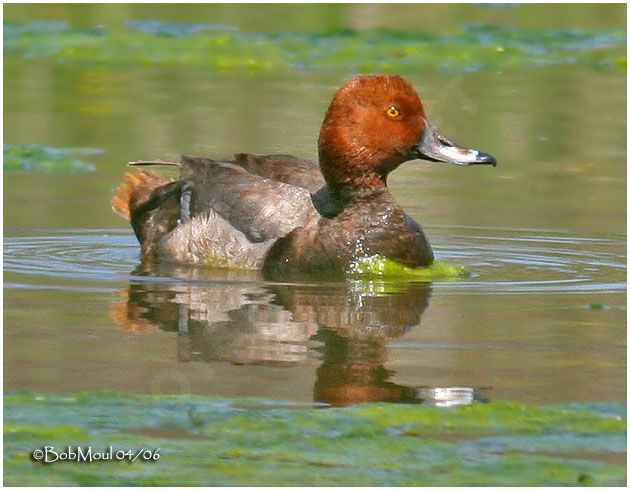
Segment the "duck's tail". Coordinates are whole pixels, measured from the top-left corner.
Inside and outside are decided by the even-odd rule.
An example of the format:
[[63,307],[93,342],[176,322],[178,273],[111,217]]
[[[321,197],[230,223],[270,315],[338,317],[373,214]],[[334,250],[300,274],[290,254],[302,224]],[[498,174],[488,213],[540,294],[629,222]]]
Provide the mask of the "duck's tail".
[[[137,173],[125,173],[125,180],[121,183],[117,189],[117,193],[112,200],[112,209],[123,218],[130,220],[132,209],[137,208],[149,199],[152,193],[155,189],[173,181],[173,179],[160,175],[154,172],[144,170]],[[134,165],[165,164],[172,164],[172,162],[130,162]]]

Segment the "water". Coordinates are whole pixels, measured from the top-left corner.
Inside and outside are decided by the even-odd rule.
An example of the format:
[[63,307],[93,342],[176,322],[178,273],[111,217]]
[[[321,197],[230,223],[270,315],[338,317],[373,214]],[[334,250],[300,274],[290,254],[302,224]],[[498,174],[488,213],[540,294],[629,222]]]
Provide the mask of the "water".
[[[433,226],[428,228],[439,241],[435,246],[436,260],[466,264],[471,274],[471,278],[443,280],[432,285],[432,289],[443,295],[460,295],[477,294],[498,295],[559,293],[564,294],[622,294],[626,291],[624,253],[625,241],[623,236],[595,237],[582,237],[571,231]],[[138,263],[138,243],[132,232],[118,229],[52,230],[16,230],[15,235],[5,238],[5,272],[23,276],[37,276],[50,279],[82,279],[116,283],[122,279],[145,282],[156,282],[156,275],[146,275],[144,269],[134,270]],[[163,271],[159,279],[166,279],[174,275],[182,280],[190,279],[195,284],[215,283],[231,284],[221,269],[208,270],[189,268],[194,278],[178,274],[180,267],[161,264]],[[254,272],[240,272],[247,280],[265,282],[261,274]],[[10,283],[6,287],[29,287],[28,284]],[[347,280],[351,282],[370,284],[374,281]],[[310,287],[317,287],[317,283],[307,283]]]
[[[80,51],[49,55],[33,50],[5,56],[5,143],[104,150],[79,156],[96,170],[72,174],[31,172],[4,174],[4,300],[5,390],[24,389],[39,392],[71,392],[111,388],[136,393],[182,393],[262,398],[284,403],[345,405],[374,399],[394,402],[487,399],[539,404],[579,402],[626,402],[626,139],[626,87],[623,8],[616,6],[545,6],[545,17],[533,5],[503,9],[471,5],[459,8],[443,6],[325,6],[326,12],[286,7],[291,30],[278,23],[277,6],[258,14],[239,6],[168,10],[161,6],[148,12],[143,6],[14,6],[6,6],[6,21],[63,20],[83,29],[106,24],[108,36],[145,36],[124,23],[156,20],[221,25],[220,36],[240,36],[238,43],[264,42],[274,69],[216,69],[214,57],[197,62],[118,61],[115,50],[98,62],[85,62]],[[419,89],[432,122],[455,141],[496,155],[498,168],[462,168],[423,162],[408,162],[392,175],[389,187],[404,209],[424,226],[439,260],[468,267],[470,278],[430,283],[307,279],[267,280],[258,273],[140,265],[138,244],[126,224],[110,211],[109,201],[130,160],[177,157],[178,153],[223,156],[237,152],[286,153],[315,157],[318,128],[333,91],[365,63],[377,63],[358,52],[346,59],[332,52],[324,33],[318,43],[324,54],[314,61],[285,67],[286,45],[273,43],[272,33],[293,32],[281,42],[302,43],[301,33],[388,27],[370,39],[385,57],[396,57],[392,47],[411,48],[404,32],[412,32],[421,12],[429,51],[438,54],[421,66],[409,65],[406,50],[400,65],[387,61]],[[187,31],[172,37],[185,44],[196,27],[166,26]],[[437,53],[442,36],[451,36],[455,43]],[[503,64],[496,48],[515,50]],[[495,25],[513,26],[514,30],[496,34]],[[353,35],[345,33],[346,49],[352,49]],[[471,60],[456,57],[464,50]]]
[[[422,388],[460,386],[486,399],[531,402],[622,401],[624,385],[617,375],[625,355],[623,336],[625,270],[623,237],[585,237],[566,231],[439,227],[426,228],[434,238],[437,259],[466,265],[473,275],[466,279],[428,283],[373,280],[270,282],[254,271],[222,271],[168,265],[139,267],[136,239],[128,230],[23,230],[5,239],[5,298],[16,306],[6,311],[6,342],[13,347],[4,357],[22,368],[6,370],[5,379],[8,386],[39,391],[114,388],[139,392],[164,392],[252,396],[305,403],[316,402],[340,405],[370,400],[419,401]],[[48,321],[32,324],[33,309]],[[24,359],[38,352],[38,362],[24,365]],[[594,375],[598,383],[584,384]]]

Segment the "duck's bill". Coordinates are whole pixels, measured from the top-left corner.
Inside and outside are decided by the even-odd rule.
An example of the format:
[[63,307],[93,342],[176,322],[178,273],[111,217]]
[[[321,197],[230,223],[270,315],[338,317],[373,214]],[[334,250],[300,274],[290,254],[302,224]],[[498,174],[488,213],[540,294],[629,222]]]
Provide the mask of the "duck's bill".
[[496,160],[492,155],[475,150],[465,148],[456,144],[441,134],[435,126],[425,119],[425,128],[422,138],[415,148],[414,153],[416,157],[430,161],[451,163],[459,165],[489,165],[496,166]]

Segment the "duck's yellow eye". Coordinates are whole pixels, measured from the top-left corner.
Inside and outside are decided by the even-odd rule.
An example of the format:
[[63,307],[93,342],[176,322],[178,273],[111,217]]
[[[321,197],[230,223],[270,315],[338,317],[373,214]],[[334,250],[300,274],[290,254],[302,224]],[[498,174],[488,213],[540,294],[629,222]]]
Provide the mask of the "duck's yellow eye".
[[399,116],[400,114],[400,112],[398,108],[394,106],[391,106],[387,111],[387,115],[391,118],[395,118]]

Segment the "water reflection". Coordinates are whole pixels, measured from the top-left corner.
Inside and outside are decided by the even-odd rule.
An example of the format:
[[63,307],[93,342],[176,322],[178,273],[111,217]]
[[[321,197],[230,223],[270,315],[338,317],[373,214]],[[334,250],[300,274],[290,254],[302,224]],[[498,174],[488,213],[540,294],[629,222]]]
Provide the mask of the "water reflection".
[[295,284],[262,282],[260,274],[255,271],[208,270],[185,266],[143,264],[134,272],[144,280],[131,283],[128,289],[121,292],[122,300],[113,304],[112,317],[121,328],[135,331],[159,329],[176,333],[178,362],[206,362],[226,361],[238,365],[269,364],[288,367],[318,359],[322,362],[317,368],[313,394],[314,401],[336,406],[345,406],[363,402],[432,403],[441,406],[466,404],[484,397],[469,387],[436,388],[400,385],[390,380],[395,372],[385,367],[389,355],[388,343],[420,325],[421,316],[428,306],[431,289],[430,283],[390,283],[375,281],[343,281],[309,284]]

